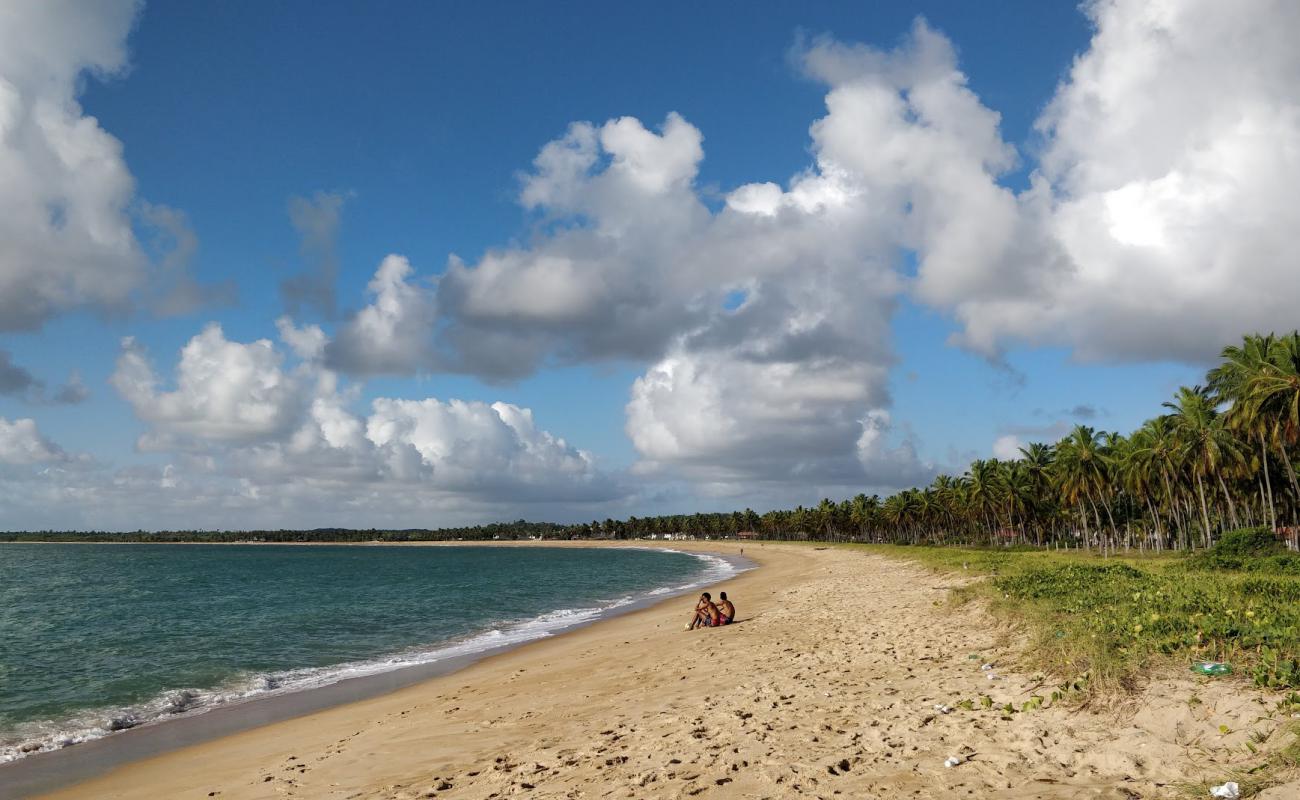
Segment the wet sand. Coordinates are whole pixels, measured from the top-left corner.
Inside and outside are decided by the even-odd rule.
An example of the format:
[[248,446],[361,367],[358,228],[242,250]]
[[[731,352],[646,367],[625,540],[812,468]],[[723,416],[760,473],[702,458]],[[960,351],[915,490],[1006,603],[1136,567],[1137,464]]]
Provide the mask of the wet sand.
[[[936,576],[916,566],[863,552],[792,545],[744,545],[761,567],[715,588],[728,591],[737,604],[739,624],[720,629],[683,631],[693,601],[680,598],[479,661],[466,669],[387,694],[250,730],[128,764],[50,795],[59,798],[313,798],[692,797],[1145,798],[1175,796],[1181,783],[1220,779],[1231,769],[1259,762],[1245,745],[1254,732],[1273,731],[1261,749],[1278,749],[1292,740],[1268,698],[1235,681],[1208,681],[1174,675],[1151,683],[1121,716],[1050,707],[1003,717],[996,707],[1052,691],[1037,677],[1017,669],[1019,638],[974,604],[953,610],[944,599],[961,578]],[[995,708],[957,709],[957,702],[988,694]],[[733,553],[735,545],[700,542],[673,545]]]

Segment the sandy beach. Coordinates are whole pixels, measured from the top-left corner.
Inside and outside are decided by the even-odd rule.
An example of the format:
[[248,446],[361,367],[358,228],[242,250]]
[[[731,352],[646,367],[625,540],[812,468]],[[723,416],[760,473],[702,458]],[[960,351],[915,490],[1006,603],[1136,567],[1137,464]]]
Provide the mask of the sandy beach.
[[[954,609],[945,599],[960,578],[939,577],[917,566],[861,552],[793,545],[747,544],[744,552],[761,566],[721,586],[737,602],[739,624],[721,629],[684,632],[692,599],[680,598],[486,659],[463,670],[398,691],[127,764],[93,780],[45,796],[51,798],[320,798],[685,797],[1146,798],[1174,796],[1187,782],[1215,781],[1253,760],[1245,744],[1253,732],[1270,731],[1264,750],[1290,743],[1268,697],[1233,681],[1210,682],[1174,675],[1154,681],[1121,713],[1042,708],[1003,719],[997,709],[958,709],[957,702],[989,694],[998,706],[1052,690],[1040,678],[1017,668],[1019,638],[974,604]],[[673,545],[735,553],[735,545],[700,542]],[[1294,787],[1269,790],[1264,798],[1290,797]]]

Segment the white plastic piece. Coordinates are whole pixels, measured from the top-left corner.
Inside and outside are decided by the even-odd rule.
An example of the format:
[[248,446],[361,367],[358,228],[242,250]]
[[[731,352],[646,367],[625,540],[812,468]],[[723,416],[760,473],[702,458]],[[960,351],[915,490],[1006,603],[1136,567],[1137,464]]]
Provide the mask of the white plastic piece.
[[1219,798],[1226,800],[1238,800],[1241,796],[1238,783],[1230,781],[1221,785],[1212,787],[1210,793],[1212,797]]

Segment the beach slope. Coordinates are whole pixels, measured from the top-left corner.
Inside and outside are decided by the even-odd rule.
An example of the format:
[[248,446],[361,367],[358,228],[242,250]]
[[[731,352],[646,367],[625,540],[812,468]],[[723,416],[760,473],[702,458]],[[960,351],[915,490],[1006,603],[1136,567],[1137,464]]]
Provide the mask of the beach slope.
[[[212,741],[118,768],[95,780],[48,795],[52,798],[283,798],[720,797],[1121,798],[1173,796],[1180,783],[1218,779],[1245,758],[1243,743],[1261,715],[1262,698],[1241,686],[1173,678],[1152,685],[1124,717],[1049,707],[1006,716],[997,707],[1052,690],[1015,667],[1018,639],[974,604],[955,609],[944,601],[959,578],[941,577],[905,562],[857,551],[791,545],[747,544],[744,552],[761,566],[723,585],[737,603],[739,625],[686,633],[692,599],[682,598],[484,660],[466,669],[404,690]],[[992,698],[994,708],[960,708],[961,699]],[[735,546],[699,543],[711,551],[735,552]]]

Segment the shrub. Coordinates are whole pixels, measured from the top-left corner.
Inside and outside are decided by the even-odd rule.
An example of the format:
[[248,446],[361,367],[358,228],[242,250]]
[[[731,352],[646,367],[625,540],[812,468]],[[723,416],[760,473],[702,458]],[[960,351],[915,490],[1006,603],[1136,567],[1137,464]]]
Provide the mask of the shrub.
[[1284,548],[1268,528],[1257,527],[1226,531],[1208,552],[1227,557],[1254,557],[1284,552]]
[[1288,551],[1268,528],[1249,528],[1225,532],[1211,548],[1196,553],[1187,559],[1189,569],[1211,571],[1245,571],[1287,574],[1300,574],[1300,555]]

